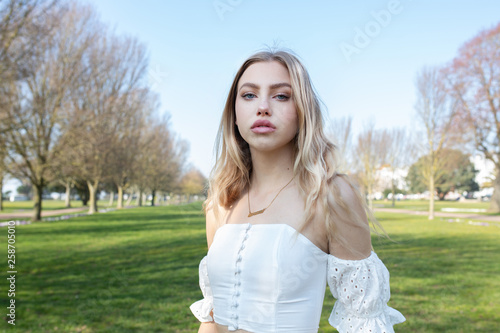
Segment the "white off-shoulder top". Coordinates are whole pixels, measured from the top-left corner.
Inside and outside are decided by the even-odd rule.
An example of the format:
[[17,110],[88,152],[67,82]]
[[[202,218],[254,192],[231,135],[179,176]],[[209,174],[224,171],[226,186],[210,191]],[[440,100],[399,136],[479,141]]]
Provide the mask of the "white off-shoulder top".
[[227,326],[230,331],[240,329],[258,333],[287,332],[316,333],[318,329],[327,281],[333,296],[337,299],[329,320],[330,324],[341,333],[356,332],[388,333],[393,331],[393,325],[405,321],[404,315],[387,305],[390,297],[389,273],[386,267],[373,251],[368,258],[361,260],[344,260],[325,253],[306,237],[287,224],[226,224],[218,229],[207,255],[201,261],[199,271],[200,285],[204,298],[190,306],[194,315],[202,322],[214,321],[221,325]]

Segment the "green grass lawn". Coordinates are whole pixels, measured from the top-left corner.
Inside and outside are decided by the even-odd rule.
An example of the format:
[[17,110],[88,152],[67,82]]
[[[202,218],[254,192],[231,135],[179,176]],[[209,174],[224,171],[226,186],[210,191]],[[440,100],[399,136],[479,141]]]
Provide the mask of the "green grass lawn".
[[[467,209],[473,209],[488,210],[490,203],[488,202],[478,202],[474,200],[468,200],[464,202],[454,201],[443,201],[435,200],[435,210],[436,212],[440,211],[444,208],[452,208],[454,209],[465,210],[460,213],[467,213]],[[418,211],[428,211],[429,207],[429,200],[405,200],[401,201],[396,201],[394,209],[404,209]],[[392,200],[379,200],[373,202],[375,208],[379,207],[388,208],[392,208]],[[474,212],[474,214],[491,214],[486,212]]]
[[[198,262],[206,253],[204,222],[200,203],[183,206],[151,207],[128,209],[56,222],[45,222],[28,225],[16,226],[16,326],[13,330],[4,320],[0,327],[0,331],[41,332],[197,332],[198,323],[189,310],[189,305],[202,297],[198,285]],[[392,298],[390,304],[406,316],[408,322],[396,326],[396,332],[497,332],[500,315],[500,228],[496,226],[475,226],[462,223],[450,223],[440,220],[429,222],[427,218],[397,214],[379,214],[378,217],[395,242],[374,238],[374,248],[391,272]],[[336,332],[326,322],[335,301],[327,290],[319,332]],[[7,228],[0,228],[2,252],[6,258]],[[9,300],[4,283],[0,297],[0,303],[4,310]],[[0,275],[1,280],[6,281],[6,267]]]

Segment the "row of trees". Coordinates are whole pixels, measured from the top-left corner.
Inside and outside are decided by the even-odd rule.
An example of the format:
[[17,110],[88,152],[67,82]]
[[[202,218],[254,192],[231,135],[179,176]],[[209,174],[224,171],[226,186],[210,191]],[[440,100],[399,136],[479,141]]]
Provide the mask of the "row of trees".
[[[185,165],[187,146],[168,126],[168,117],[158,115],[158,98],[149,88],[146,76],[148,63],[145,47],[134,38],[116,35],[97,19],[93,8],[72,2],[60,3],[54,0],[0,0],[0,187],[6,174],[29,181],[33,187],[35,200],[34,220],[40,220],[43,189],[56,182],[63,184],[68,192],[73,186],[85,189],[88,193],[91,213],[97,211],[97,193],[102,183],[112,184],[118,191],[118,207],[122,206],[123,191],[135,190],[139,195],[148,190],[153,196],[159,191],[171,191],[182,184],[190,188],[202,188],[203,178],[195,169],[180,181]],[[432,68],[424,68],[418,73],[416,82],[417,102],[415,106],[416,116],[422,127],[424,140],[402,129],[380,130],[370,123],[352,144],[351,139],[351,119],[344,119],[334,122],[331,132],[341,151],[357,157],[343,159],[344,170],[354,170],[368,193],[373,193],[377,172],[383,166],[388,166],[393,172],[418,160],[410,174],[411,184],[424,183],[430,193],[442,191],[442,183],[451,183],[449,170],[453,168],[452,160],[463,162],[463,153],[479,152],[495,164],[497,174],[493,184],[495,188],[490,211],[500,212],[500,25],[482,32],[465,44],[449,64]],[[433,218],[434,195],[430,196],[430,218]],[[413,142],[427,142],[419,146]]]
[[477,152],[495,165],[495,172],[492,182],[494,189],[489,210],[493,212],[500,212],[500,24],[492,28],[483,31],[460,48],[456,57],[447,64],[435,67],[425,67],[417,74],[416,83],[417,101],[415,107],[417,121],[423,130],[421,134],[411,133],[401,129],[375,129],[373,124],[365,127],[353,145],[350,138],[351,126],[351,119],[335,120],[331,132],[341,152],[351,153],[351,158],[344,159],[344,170],[355,170],[360,181],[367,192],[370,204],[378,170],[384,166],[389,166],[392,171],[412,164],[407,179],[414,190],[426,188],[430,193],[429,218],[434,219],[434,192],[442,196],[452,187],[473,190],[478,188],[473,180],[476,171],[469,159],[470,154]]
[[[447,193],[453,190],[472,192],[479,190],[479,186],[475,181],[477,171],[470,158],[471,154],[455,149],[447,148],[425,155],[424,146],[418,143],[423,141],[418,134],[410,132],[403,128],[385,129],[376,129],[373,123],[363,128],[356,138],[355,143],[351,143],[351,135],[352,118],[335,119],[332,123],[332,128],[329,132],[342,154],[343,158],[339,166],[340,171],[351,173],[362,186],[367,198],[369,206],[373,209],[373,199],[376,192],[384,191],[392,194],[393,206],[395,205],[396,192],[422,193],[426,191],[437,194],[440,200],[444,200]],[[434,191],[430,191],[430,183],[431,179],[434,187]],[[388,183],[386,177],[391,177]],[[404,180],[404,184],[400,184],[401,180]]]
[[97,212],[97,193],[102,183],[114,184],[118,192],[118,207],[122,207],[123,191],[134,189],[140,194],[147,190],[154,195],[159,191],[171,191],[178,186],[185,166],[188,149],[187,144],[178,138],[169,127],[169,118],[158,113],[159,104],[157,97],[149,88],[146,75],[148,64],[145,47],[135,38],[117,35],[98,20],[93,8],[73,2],[61,3],[49,0],[0,0],[0,143],[0,187],[7,172],[18,179],[29,180],[34,190],[35,209],[33,219],[41,220],[42,193],[47,186],[56,182],[65,185],[68,194],[72,187],[84,184],[89,195],[89,213]]

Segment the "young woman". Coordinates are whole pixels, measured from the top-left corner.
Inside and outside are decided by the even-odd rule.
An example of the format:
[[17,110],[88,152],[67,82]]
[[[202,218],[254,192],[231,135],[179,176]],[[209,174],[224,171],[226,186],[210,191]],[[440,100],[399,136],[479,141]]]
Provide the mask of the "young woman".
[[404,315],[386,305],[390,297],[389,272],[372,250],[366,203],[347,177],[336,172],[335,147],[324,135],[320,105],[311,84],[308,73],[299,60],[288,51],[259,52],[246,60],[236,75],[228,96],[218,134],[217,162],[212,172],[206,207],[206,229],[209,252],[200,264],[200,285],[205,299],[192,304],[191,310],[202,323],[199,332],[317,332],[320,319],[326,283],[337,300],[328,322],[340,332],[394,332],[393,325],[405,321]]

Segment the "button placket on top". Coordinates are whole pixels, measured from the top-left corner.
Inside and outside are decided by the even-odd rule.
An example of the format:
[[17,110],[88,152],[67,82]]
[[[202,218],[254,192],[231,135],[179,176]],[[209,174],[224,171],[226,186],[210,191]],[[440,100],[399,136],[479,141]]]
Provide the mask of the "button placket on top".
[[231,330],[237,330],[239,327],[238,323],[238,316],[239,298],[241,294],[240,292],[241,282],[241,265],[243,257],[243,254],[245,247],[246,240],[248,239],[249,235],[248,233],[251,227],[249,223],[244,232],[241,242],[241,244],[236,257],[235,268],[235,278],[234,289],[232,299],[232,304],[233,312],[232,316],[233,322],[233,327],[230,327]]

